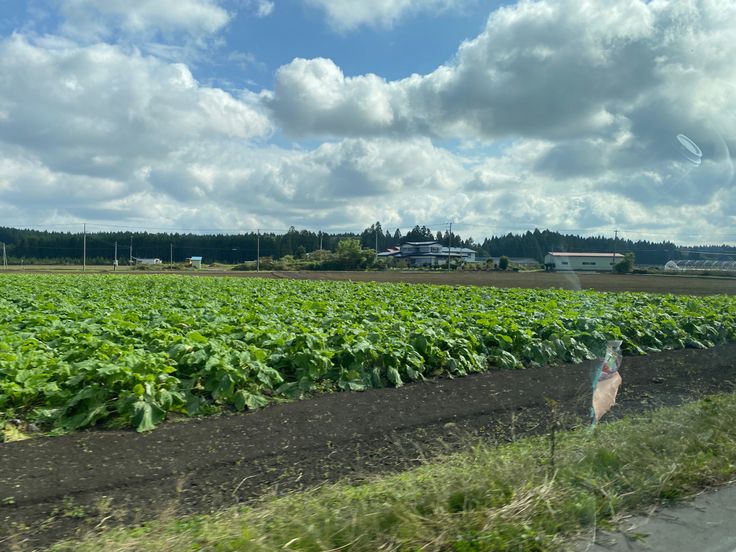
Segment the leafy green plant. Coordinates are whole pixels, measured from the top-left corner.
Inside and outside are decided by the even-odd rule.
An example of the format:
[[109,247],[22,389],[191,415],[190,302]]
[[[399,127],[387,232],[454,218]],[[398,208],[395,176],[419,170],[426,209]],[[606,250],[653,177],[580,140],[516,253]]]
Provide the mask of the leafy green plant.
[[399,385],[439,375],[456,376],[492,369],[512,369],[591,359],[600,355],[607,339],[620,339],[627,355],[687,347],[705,348],[736,339],[736,298],[729,296],[697,297],[635,293],[608,293],[336,282],[246,279],[197,279],[174,275],[59,275],[9,274],[0,277],[0,421],[18,418],[60,433],[104,423],[128,425],[142,432],[152,429],[170,413],[199,416],[226,408],[255,409],[274,401],[302,397],[312,393]]

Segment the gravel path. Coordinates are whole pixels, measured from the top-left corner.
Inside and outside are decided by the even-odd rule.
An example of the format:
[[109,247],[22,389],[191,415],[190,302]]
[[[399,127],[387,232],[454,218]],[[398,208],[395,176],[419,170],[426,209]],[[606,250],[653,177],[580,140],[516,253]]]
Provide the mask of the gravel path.
[[736,484],[701,493],[689,501],[666,507],[657,508],[647,514],[626,519],[620,524],[620,530],[612,533],[608,532],[599,533],[580,543],[578,552],[636,552],[640,551],[669,552],[736,552]]

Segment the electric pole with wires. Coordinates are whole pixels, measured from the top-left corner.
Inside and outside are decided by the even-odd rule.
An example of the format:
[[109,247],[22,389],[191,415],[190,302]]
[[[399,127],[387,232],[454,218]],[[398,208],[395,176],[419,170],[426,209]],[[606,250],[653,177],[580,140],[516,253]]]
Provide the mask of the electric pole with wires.
[[614,268],[616,264],[617,244],[617,239],[619,231],[620,230],[616,229],[614,230],[615,238],[614,236],[613,253],[613,261],[612,266],[614,266]]
[[447,268],[448,272],[451,269],[450,264],[451,259],[452,239],[452,225],[454,221],[448,221],[450,222],[445,223],[449,225],[448,236],[448,249]]

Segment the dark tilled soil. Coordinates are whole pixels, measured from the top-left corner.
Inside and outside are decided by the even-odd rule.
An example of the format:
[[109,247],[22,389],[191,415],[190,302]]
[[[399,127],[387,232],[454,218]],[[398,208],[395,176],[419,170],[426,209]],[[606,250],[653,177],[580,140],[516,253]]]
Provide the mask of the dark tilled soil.
[[[271,406],[251,413],[169,423],[146,435],[123,431],[92,431],[0,445],[0,548],[42,548],[58,540],[117,523],[130,523],[180,513],[210,512],[225,506],[255,500],[264,494],[285,492],[345,478],[358,481],[371,475],[404,469],[443,453],[456,450],[477,439],[495,443],[547,430],[550,410],[549,398],[559,402],[560,415],[568,427],[586,419],[590,400],[590,376],[595,364],[567,365],[519,371],[499,371],[451,380],[440,379],[393,389],[326,395],[303,401]],[[736,390],[736,343],[709,350],[682,350],[624,359],[619,402],[607,419],[666,405],[676,405],[711,393]]]

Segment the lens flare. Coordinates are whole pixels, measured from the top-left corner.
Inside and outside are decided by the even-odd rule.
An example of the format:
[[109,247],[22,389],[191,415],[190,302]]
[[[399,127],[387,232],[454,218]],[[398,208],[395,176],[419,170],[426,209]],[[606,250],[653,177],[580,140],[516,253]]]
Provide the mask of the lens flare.
[[685,135],[683,134],[679,134],[675,137],[679,143],[681,155],[690,163],[695,166],[701,166],[703,154],[698,145]]

